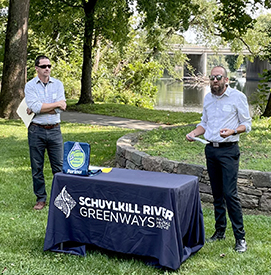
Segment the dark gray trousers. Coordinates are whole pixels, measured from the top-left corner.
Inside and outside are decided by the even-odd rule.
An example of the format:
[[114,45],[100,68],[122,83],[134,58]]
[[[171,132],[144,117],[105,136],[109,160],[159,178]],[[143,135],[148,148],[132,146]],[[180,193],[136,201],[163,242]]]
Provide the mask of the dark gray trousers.
[[46,201],[47,196],[43,171],[44,164],[45,150],[47,150],[52,171],[53,174],[57,173],[62,171],[63,157],[63,140],[60,128],[60,125],[52,129],[44,129],[34,125],[30,125],[28,129],[28,139],[30,156],[32,172],[33,184],[33,189],[38,201]]
[[226,209],[228,210],[228,214],[231,221],[235,238],[238,239],[243,238],[245,234],[243,222],[242,210],[237,189],[237,183],[240,153],[238,143],[225,147],[217,148],[210,145],[206,145],[205,150],[207,165],[207,169],[209,174],[212,190],[214,200],[215,222],[215,229],[219,231],[225,231],[227,226]]

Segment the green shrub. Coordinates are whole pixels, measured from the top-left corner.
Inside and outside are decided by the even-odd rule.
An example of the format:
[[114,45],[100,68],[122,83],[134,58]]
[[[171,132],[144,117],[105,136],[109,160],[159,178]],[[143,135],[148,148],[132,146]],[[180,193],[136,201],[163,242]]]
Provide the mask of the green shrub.
[[127,64],[115,75],[108,74],[105,70],[101,70],[94,75],[93,80],[93,99],[100,102],[109,103],[128,104],[133,106],[149,108],[153,108],[158,90],[154,84],[157,79],[162,76],[162,69],[158,63],[154,62],[143,63],[139,62],[135,62],[134,64]]

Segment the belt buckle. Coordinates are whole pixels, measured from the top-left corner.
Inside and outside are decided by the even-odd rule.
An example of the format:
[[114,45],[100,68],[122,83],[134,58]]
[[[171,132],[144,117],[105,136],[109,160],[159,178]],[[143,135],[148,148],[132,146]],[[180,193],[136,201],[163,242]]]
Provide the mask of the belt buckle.
[[213,147],[219,147],[219,143],[217,142],[213,142]]

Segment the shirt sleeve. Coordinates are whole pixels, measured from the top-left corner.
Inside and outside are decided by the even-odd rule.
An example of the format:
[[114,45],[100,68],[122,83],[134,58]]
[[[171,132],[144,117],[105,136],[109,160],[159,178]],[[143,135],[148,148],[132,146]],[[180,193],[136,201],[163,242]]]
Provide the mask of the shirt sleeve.
[[[58,85],[57,85],[58,87],[57,100],[55,101],[66,100],[65,97],[64,85],[63,84],[61,81],[58,81]],[[62,111],[61,109],[57,108],[55,108],[55,112],[57,113],[61,113]]]
[[248,105],[247,98],[244,93],[240,93],[240,97],[237,104],[238,111],[238,115],[239,125],[244,125],[246,128],[246,132],[250,132],[251,131],[251,127],[252,121],[249,111],[249,107]]
[[57,84],[58,88],[57,95],[57,100],[55,101],[65,100],[65,95],[64,86],[62,82],[61,81],[57,80],[58,82],[58,86]]
[[42,105],[42,103],[39,99],[34,86],[30,83],[26,83],[25,88],[25,95],[26,103],[29,109],[33,110],[31,111],[37,114],[38,113],[40,113]]
[[196,125],[196,127],[200,126],[204,128],[205,130],[207,129],[207,125],[208,119],[205,107],[204,108],[207,98],[208,95],[206,95],[206,97],[204,99],[203,109],[202,114],[201,121],[200,123]]

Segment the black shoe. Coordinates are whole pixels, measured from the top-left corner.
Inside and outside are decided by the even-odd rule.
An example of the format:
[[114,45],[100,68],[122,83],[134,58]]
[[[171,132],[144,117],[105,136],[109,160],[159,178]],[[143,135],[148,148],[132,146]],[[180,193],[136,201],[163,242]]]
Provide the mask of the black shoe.
[[242,239],[240,239],[236,240],[235,251],[239,252],[240,253],[245,252],[247,249],[247,244],[244,238]]
[[213,242],[218,240],[221,241],[219,240],[224,240],[226,236],[225,237],[225,232],[221,231],[216,231],[211,238],[207,239],[206,243],[207,242]]

